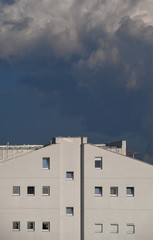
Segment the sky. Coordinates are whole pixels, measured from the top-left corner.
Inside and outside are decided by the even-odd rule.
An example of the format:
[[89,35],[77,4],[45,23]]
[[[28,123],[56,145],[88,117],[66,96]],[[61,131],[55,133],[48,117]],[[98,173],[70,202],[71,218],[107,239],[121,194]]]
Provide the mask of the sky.
[[89,142],[102,143],[125,139],[129,149],[141,152],[141,158],[145,161],[153,163],[153,13],[153,5],[151,0],[93,0],[20,0],[0,0],[0,131],[0,144],[44,144],[48,144],[53,136],[88,136]]

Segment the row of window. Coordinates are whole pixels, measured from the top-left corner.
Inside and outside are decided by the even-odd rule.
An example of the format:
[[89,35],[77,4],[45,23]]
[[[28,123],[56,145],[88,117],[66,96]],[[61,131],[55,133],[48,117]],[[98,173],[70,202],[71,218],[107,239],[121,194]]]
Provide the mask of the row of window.
[[[49,196],[50,194],[50,186],[42,186],[42,195],[44,195]],[[27,195],[35,195],[35,186],[27,186]],[[13,195],[20,195],[20,186],[13,186]]]
[[[50,158],[48,157],[44,158],[42,160],[42,168],[45,169],[50,169]],[[102,167],[102,157],[95,157],[95,168],[98,169],[102,169],[103,165]]]
[[[95,196],[103,196],[103,190],[102,186],[95,186]],[[118,196],[118,187],[114,186],[110,187],[110,196]],[[129,196],[134,197],[134,187],[126,187],[126,196]]]
[[[27,224],[27,230],[31,231],[35,231],[35,222],[33,221],[28,221]],[[20,221],[13,221],[12,228],[12,230],[19,231],[20,231]],[[45,231],[50,231],[50,222],[45,222],[47,221],[43,222],[42,223],[42,230]]]
[[[27,224],[27,230],[31,231],[35,231],[35,222],[33,221],[28,221]],[[20,231],[20,221],[13,221],[12,228],[12,230]],[[45,231],[50,231],[50,222],[44,221],[46,222],[42,222],[42,230]],[[66,215],[69,216],[73,216],[74,214],[74,208],[72,207],[66,207]]]
[[[133,234],[135,233],[135,225],[130,223],[129,222],[126,226],[126,233]],[[110,224],[110,233],[119,233],[119,225],[117,224]],[[103,224],[96,223],[95,226],[95,232],[98,233],[103,233]]]
[[[110,196],[118,196],[118,187],[114,186],[110,187]],[[100,186],[96,186],[95,189],[95,196],[103,196],[103,188]],[[44,195],[49,196],[50,194],[50,186],[42,186],[42,195]],[[35,186],[28,186],[27,189],[27,195],[35,195]],[[126,187],[126,195],[129,196],[134,196],[134,187]],[[20,186],[13,186],[13,195],[20,195]]]
[[[127,233],[134,234],[135,232],[135,225],[133,224],[127,224],[126,227]],[[110,224],[110,232],[113,233],[119,233],[119,225],[117,224]],[[103,228],[103,224],[96,223],[95,226],[95,233],[103,233],[104,229]],[[27,224],[27,230],[31,231],[35,231],[35,222],[33,221],[28,221]],[[12,228],[12,230],[20,231],[20,221],[13,221]],[[47,221],[43,222],[42,223],[42,230],[45,231],[50,231],[50,222],[45,222]]]

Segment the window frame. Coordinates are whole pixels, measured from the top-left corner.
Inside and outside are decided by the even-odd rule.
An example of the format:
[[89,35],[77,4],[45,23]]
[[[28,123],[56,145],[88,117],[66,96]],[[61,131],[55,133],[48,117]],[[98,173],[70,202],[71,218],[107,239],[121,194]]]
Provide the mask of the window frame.
[[[27,186],[27,195],[30,196],[35,196],[35,186]],[[28,193],[28,188],[33,188],[34,189],[34,193]]]
[[[20,186],[13,186],[12,191],[12,195],[15,196],[20,196]],[[18,193],[14,193],[14,188],[17,187],[18,187],[18,191],[19,189]]]
[[[49,170],[50,168],[50,157],[43,157],[42,160],[42,169],[45,170]],[[46,164],[43,162],[46,161]],[[47,165],[46,167],[44,166]]]
[[[96,223],[94,224],[95,228],[95,233],[103,233],[103,224],[100,223]],[[100,231],[96,230],[96,226],[100,226],[101,228],[101,230]]]
[[[20,221],[13,221],[12,224],[12,230],[15,231],[20,231]],[[16,224],[18,224],[18,228],[14,228],[14,224],[18,223]]]
[[[101,169],[103,169],[103,158],[101,157],[95,157],[94,160],[94,167],[96,170]],[[99,166],[96,166],[96,162],[100,162]]]
[[[113,223],[111,224],[110,225],[110,233],[116,234],[119,233],[119,225],[114,223]],[[116,226],[117,231],[112,231],[111,227],[113,226]]]
[[[66,207],[66,216],[74,216],[74,208],[72,207]],[[71,210],[70,214],[69,212],[68,214],[68,210]]]
[[[35,222],[33,221],[28,221],[27,224],[27,230],[30,231],[35,231]],[[28,226],[31,222],[33,224],[33,228],[29,228],[29,226]]]
[[[119,196],[118,195],[118,187],[116,186],[110,186],[110,196],[115,197]],[[117,191],[117,192],[113,194],[112,192],[111,194],[111,191],[114,187]]]
[[[45,232],[49,232],[50,230],[50,222],[48,221],[43,221],[42,224],[42,231]],[[46,229],[43,228],[43,224],[48,224],[48,228]]]
[[[125,226],[127,226],[127,232],[125,233],[130,234],[135,234],[135,225],[133,223],[129,223]],[[133,227],[133,231],[128,231],[128,227]]]
[[[103,187],[101,186],[95,186],[94,191],[95,189],[94,194],[94,196],[97,197],[102,197],[103,195]],[[99,189],[100,191],[100,193],[96,193],[96,189]]]
[[[70,181],[74,180],[74,172],[72,171],[66,171],[66,180]],[[68,177],[68,174],[71,174],[71,177]]]
[[[50,196],[50,186],[42,186],[42,196]],[[44,188],[48,188],[48,193],[43,193],[43,190]]]
[[[134,187],[126,187],[126,196],[129,197],[134,197],[135,195],[135,191]],[[128,189],[131,189],[132,190],[132,194],[130,194],[128,193]]]

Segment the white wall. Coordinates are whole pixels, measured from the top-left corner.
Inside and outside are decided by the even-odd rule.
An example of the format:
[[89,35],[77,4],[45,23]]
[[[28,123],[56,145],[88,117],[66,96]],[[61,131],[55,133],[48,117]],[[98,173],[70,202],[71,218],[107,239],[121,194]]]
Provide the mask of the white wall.
[[[60,145],[60,177],[61,175],[60,182],[60,220],[61,218],[60,225],[60,239],[63,240],[79,240],[80,238],[80,160],[81,162],[80,156],[80,152],[81,138],[59,138],[55,140],[58,141]],[[74,209],[74,216],[67,216],[66,213],[66,207],[73,207]],[[74,172],[74,180],[67,180],[66,178],[66,174],[67,170],[69,172]]]
[[[151,240],[153,235],[153,229],[150,225],[153,220],[153,166],[134,159],[110,152],[111,151],[104,150],[89,144],[84,145],[85,182],[84,184],[85,194],[84,192],[85,200],[85,240],[93,239],[98,240],[102,239],[107,240],[115,239],[119,240],[124,239],[145,240],[143,239]],[[95,169],[94,164],[95,157],[103,157],[103,169]],[[94,186],[103,186],[103,197],[94,197]],[[135,224],[135,234],[126,234],[126,223],[131,223]],[[94,223],[102,223],[104,228],[103,233],[94,233]],[[110,186],[118,186],[118,197],[114,197],[110,196]],[[119,234],[110,233],[110,224],[114,224],[119,224]],[[130,187],[134,187],[135,191],[134,197],[126,197],[126,187]]]
[[[40,240],[48,240],[52,239],[57,240],[124,240],[152,240],[153,232],[153,219],[153,166],[131,158],[111,152],[93,145],[87,144],[86,138],[55,138],[56,144],[51,145],[4,162],[0,163],[0,239],[5,240]],[[84,200],[83,208],[84,212],[84,226],[85,238],[80,239],[81,223],[81,199]],[[46,170],[42,169],[42,157],[50,157],[50,169]],[[103,186],[103,197],[94,197],[94,186]],[[135,224],[135,234],[126,234],[126,223],[131,223]],[[103,157],[103,169],[95,169],[95,157]],[[135,187],[135,192],[134,197],[126,197],[126,186]],[[27,221],[35,221],[36,228],[34,232],[27,232]],[[51,226],[50,232],[43,232],[41,226],[43,221],[49,221]],[[12,221],[20,221],[22,229],[18,232],[12,230]],[[94,233],[94,223],[99,223],[103,224],[103,233]],[[110,224],[119,224],[119,233],[115,234],[110,233]],[[12,196],[12,186],[20,186],[21,190],[20,196]],[[51,192],[50,196],[42,196],[42,186],[50,186]],[[118,196],[114,197],[110,196],[110,186],[118,186]],[[27,196],[27,186],[35,186],[35,196]],[[74,171],[74,180],[66,180],[66,171]],[[74,207],[74,216],[66,216],[66,207]],[[84,152],[81,157],[81,143],[84,142]],[[83,178],[81,183],[81,173],[84,169]],[[85,193],[81,197],[81,190]]]
[[[80,240],[80,164],[81,160],[80,158],[81,154],[80,152],[81,138],[56,138],[56,144],[54,144],[26,154],[23,156],[19,156],[10,160],[0,163],[0,190],[1,194],[0,201],[0,219],[4,219],[0,223],[0,237],[4,240],[21,240],[36,239],[47,240],[51,239],[58,240]],[[46,170],[42,169],[42,157],[50,157],[50,169]],[[50,221],[51,228],[49,232],[42,232],[41,225],[43,221]],[[27,232],[27,221],[35,221],[36,228],[35,232]],[[20,221],[21,225],[21,230],[17,232],[12,230],[12,221]],[[20,186],[21,192],[20,196],[12,196],[12,186]],[[51,192],[50,196],[42,196],[42,186],[50,186]],[[35,196],[27,196],[27,186],[35,186]],[[74,180],[66,180],[66,171],[74,171]],[[74,216],[66,216],[66,207],[74,207]]]
[[[52,238],[55,240],[60,240],[60,224],[59,226],[60,218],[60,174],[59,170],[60,166],[59,155],[59,145],[52,145],[19,157],[10,160],[2,163],[0,163],[0,190],[1,194],[0,201],[0,239],[5,240],[16,240],[41,239],[48,240]],[[46,170],[42,169],[42,157],[50,157],[50,169]],[[35,221],[36,228],[34,232],[27,232],[27,221]],[[12,221],[20,221],[21,225],[21,229],[18,233],[17,231],[12,231]],[[51,227],[49,232],[42,232],[42,221],[49,221]],[[12,196],[12,186],[20,186],[21,190],[20,196]],[[42,186],[50,186],[51,192],[50,196],[42,196]],[[35,196],[27,196],[27,186],[35,186]]]

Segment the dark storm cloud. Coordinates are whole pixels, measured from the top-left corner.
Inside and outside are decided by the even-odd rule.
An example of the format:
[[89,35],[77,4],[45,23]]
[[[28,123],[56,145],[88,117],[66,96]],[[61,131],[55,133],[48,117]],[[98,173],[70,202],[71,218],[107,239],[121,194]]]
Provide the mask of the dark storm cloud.
[[30,18],[26,17],[28,18],[24,18],[17,20],[19,21],[13,20],[5,20],[3,23],[4,27],[6,25],[10,27],[11,31],[17,31],[15,30],[20,31],[22,31],[27,28],[28,28],[30,23],[32,22],[32,18],[28,17]]
[[118,135],[123,136],[126,132],[145,137],[147,144],[147,152],[151,153],[153,128],[152,126],[153,116],[152,112],[153,90],[153,20],[152,13],[153,7],[149,0],[145,1],[115,1],[111,0],[107,1],[95,1],[87,0],[83,1],[67,0],[62,2],[45,0],[43,1],[32,1],[28,0],[12,2],[9,6],[10,1],[5,1],[8,5],[4,5],[4,0],[0,2],[0,59],[6,59],[16,68],[24,69],[27,73],[25,78],[18,83],[26,88],[28,94],[33,95],[40,99],[44,107],[57,106],[62,116],[81,117],[85,128],[88,131],[100,132],[107,135],[113,136]]
[[17,1],[15,0],[1,0],[0,2],[4,3],[5,4],[11,5],[15,3]]

